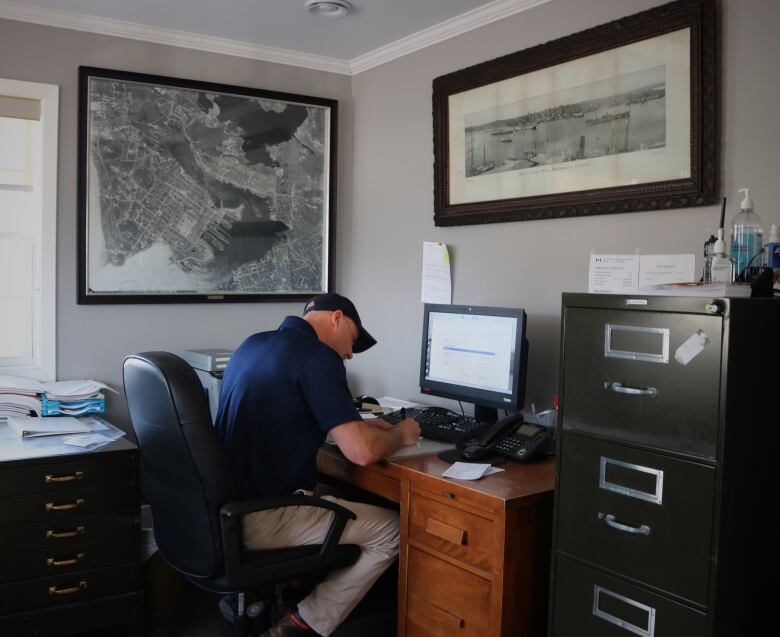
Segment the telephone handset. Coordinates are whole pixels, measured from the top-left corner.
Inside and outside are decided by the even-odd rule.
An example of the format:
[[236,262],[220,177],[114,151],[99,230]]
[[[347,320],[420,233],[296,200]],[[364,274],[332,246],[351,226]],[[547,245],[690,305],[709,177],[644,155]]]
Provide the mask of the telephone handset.
[[497,454],[521,462],[529,462],[544,454],[548,451],[552,437],[546,428],[529,423],[525,423],[521,414],[517,413],[509,416],[497,422],[475,438],[458,442],[457,449],[466,460],[474,461]]

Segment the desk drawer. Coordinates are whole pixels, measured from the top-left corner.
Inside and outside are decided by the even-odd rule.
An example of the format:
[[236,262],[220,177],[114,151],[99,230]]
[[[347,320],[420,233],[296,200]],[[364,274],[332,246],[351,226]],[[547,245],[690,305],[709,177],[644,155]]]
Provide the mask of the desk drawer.
[[135,565],[129,564],[121,566],[98,569],[28,580],[0,585],[0,614],[4,614],[75,603],[94,598],[130,592],[138,587],[138,573]]
[[0,498],[35,493],[54,493],[77,489],[115,485],[130,484],[134,482],[134,466],[133,457],[127,453],[111,457],[86,459],[75,461],[48,462],[40,464],[0,468]]
[[46,547],[58,550],[89,542],[111,539],[121,542],[131,542],[136,531],[136,515],[129,511],[124,513],[84,516],[18,525],[0,526],[0,560],[4,559],[2,555],[22,552]]
[[699,603],[707,605],[709,581],[712,515],[716,473],[712,467],[593,440],[565,433],[561,446],[558,511],[560,520],[576,521],[576,525],[561,521],[558,526],[558,547],[567,553]]
[[[564,342],[562,424],[564,430],[580,430],[609,436],[618,439],[715,459],[718,423],[721,357],[722,317],[708,315],[573,308],[566,309]],[[677,349],[700,330],[709,340],[704,349],[684,365],[674,359]]]
[[[491,633],[491,582],[411,547],[408,548],[406,631],[406,637],[480,637]],[[499,621],[499,617],[492,620]]]
[[136,487],[125,488],[101,488],[73,490],[53,494],[41,493],[2,499],[0,501],[0,525],[17,524],[42,520],[54,520],[99,513],[126,511],[136,502]]
[[449,506],[413,491],[410,495],[409,526],[409,542],[425,546],[485,572],[486,576],[490,578],[493,555],[493,526],[492,521],[452,506]]
[[130,541],[122,542],[106,541],[76,545],[72,547],[32,551],[4,556],[2,569],[0,569],[0,583],[3,583],[65,573],[69,573],[129,562],[133,560],[133,547]]
[[652,637],[704,637],[706,628],[706,618],[705,614],[647,591],[558,555],[556,562],[554,605],[561,611],[554,614],[551,637]]

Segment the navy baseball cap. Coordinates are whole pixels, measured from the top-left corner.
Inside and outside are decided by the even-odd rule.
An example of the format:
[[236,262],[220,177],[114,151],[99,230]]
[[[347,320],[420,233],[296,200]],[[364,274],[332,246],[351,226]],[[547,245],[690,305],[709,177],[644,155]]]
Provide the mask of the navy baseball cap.
[[344,315],[348,317],[355,323],[358,328],[359,333],[352,349],[354,353],[360,353],[365,351],[378,342],[367,332],[363,326],[359,315],[354,304],[347,298],[336,293],[325,293],[313,297],[306,305],[303,312],[304,315],[311,311],[332,311],[341,310]]

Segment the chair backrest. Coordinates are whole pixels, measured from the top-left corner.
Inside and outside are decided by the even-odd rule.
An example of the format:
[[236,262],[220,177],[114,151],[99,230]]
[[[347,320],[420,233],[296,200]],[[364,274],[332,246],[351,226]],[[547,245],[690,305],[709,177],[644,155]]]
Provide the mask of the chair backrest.
[[236,499],[222,447],[213,428],[207,398],[193,368],[182,359],[168,352],[146,352],[126,357],[123,368],[125,392],[131,421],[139,443],[143,471],[153,515],[155,539],[163,556],[176,569],[191,577],[212,578],[222,574],[223,566],[219,513],[221,505]]

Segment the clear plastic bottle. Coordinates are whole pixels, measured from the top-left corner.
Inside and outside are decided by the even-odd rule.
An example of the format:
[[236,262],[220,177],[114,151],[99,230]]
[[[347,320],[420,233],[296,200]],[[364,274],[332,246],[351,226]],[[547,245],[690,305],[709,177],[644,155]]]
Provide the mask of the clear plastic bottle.
[[705,282],[714,283],[733,283],[735,275],[735,267],[733,259],[726,254],[725,242],[723,239],[723,228],[719,228],[717,239],[712,249],[712,253],[708,256],[705,265]]
[[760,267],[762,263],[761,254],[763,247],[763,228],[762,221],[758,215],[753,212],[753,203],[749,196],[750,188],[743,188],[738,191],[746,193],[740,205],[740,213],[733,219],[731,238],[731,257],[734,261],[737,281],[743,281],[747,278],[745,270],[749,267]]

